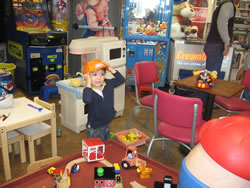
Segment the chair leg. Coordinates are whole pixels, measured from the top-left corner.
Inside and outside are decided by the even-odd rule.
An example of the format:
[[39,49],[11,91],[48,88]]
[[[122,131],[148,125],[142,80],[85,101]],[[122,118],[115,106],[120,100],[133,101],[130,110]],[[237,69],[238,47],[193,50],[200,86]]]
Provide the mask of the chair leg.
[[172,144],[172,140],[169,140],[168,142],[168,146],[166,154],[166,159],[167,159],[171,149]]
[[151,140],[147,151],[146,156],[149,157],[151,151],[152,145],[154,141],[155,136],[153,136]]
[[12,153],[12,144],[8,144],[8,152],[11,153]]
[[147,123],[149,118],[149,114],[150,110],[148,108],[147,111],[145,122],[144,125],[147,126]]
[[35,156],[34,145],[34,141],[30,136],[28,139],[29,156],[30,162],[31,163],[35,161]]
[[35,139],[36,145],[40,145],[41,143],[41,139],[40,138],[36,140]]
[[20,145],[20,155],[21,163],[25,163],[26,161],[26,153],[25,149],[24,136],[22,136],[20,143],[19,141]]
[[162,150],[166,149],[165,148],[165,140],[163,140],[162,143]]
[[16,155],[20,153],[20,144],[19,143],[21,142],[16,142],[14,143],[13,143],[15,156]]
[[132,111],[131,111],[129,116],[127,129],[130,129],[130,125],[132,118],[133,115],[136,109],[140,108],[141,107],[137,106],[135,107],[134,107]]

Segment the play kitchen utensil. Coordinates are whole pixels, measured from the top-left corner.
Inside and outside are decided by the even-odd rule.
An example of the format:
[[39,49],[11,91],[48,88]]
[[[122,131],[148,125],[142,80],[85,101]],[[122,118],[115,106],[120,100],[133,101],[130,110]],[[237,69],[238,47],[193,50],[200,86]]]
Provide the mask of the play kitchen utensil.
[[43,110],[43,108],[39,108],[31,104],[29,104],[27,105],[33,108],[38,110],[39,112]]

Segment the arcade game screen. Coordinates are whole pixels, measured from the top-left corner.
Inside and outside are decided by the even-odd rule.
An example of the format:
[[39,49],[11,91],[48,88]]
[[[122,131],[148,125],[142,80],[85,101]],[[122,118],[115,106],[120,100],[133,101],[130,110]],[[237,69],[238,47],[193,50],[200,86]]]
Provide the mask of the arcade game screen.
[[50,31],[49,18],[48,9],[47,5],[46,0],[12,0],[16,22],[16,28],[17,30],[26,32],[31,33],[47,33]]

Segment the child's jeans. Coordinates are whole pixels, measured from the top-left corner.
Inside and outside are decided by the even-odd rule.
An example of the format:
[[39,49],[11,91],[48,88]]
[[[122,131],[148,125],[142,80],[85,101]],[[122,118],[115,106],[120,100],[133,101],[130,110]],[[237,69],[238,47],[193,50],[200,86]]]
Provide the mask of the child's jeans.
[[86,127],[87,134],[87,138],[93,138],[98,137],[103,141],[107,140],[108,138],[109,140],[110,132],[109,125],[105,125],[99,128],[95,129],[91,128],[88,124]]

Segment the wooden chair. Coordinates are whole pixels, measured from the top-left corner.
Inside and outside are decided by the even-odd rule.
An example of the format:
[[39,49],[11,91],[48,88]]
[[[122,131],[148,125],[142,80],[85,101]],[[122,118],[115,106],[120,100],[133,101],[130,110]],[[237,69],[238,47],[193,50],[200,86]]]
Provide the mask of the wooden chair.
[[[47,135],[51,134],[51,126],[43,122],[38,123],[34,124],[21,128],[18,129],[18,132],[24,135],[25,140],[29,141],[28,142],[29,154],[30,163],[34,162],[35,160],[34,141],[39,139]],[[55,116],[55,103],[51,104],[39,99],[38,97],[34,97],[34,102],[45,108],[46,108],[52,111],[54,116]]]
[[31,173],[35,171],[40,169],[41,168],[48,166],[57,161],[62,159],[62,157],[59,156],[48,158],[41,160],[30,163],[27,167],[27,173]]
[[[26,161],[26,154],[24,140],[24,136],[19,134],[18,132],[14,131],[9,131],[7,134],[8,140],[9,152],[12,152],[12,143],[14,146],[14,150],[15,154],[19,154],[20,152],[20,157],[21,163],[27,162]],[[0,142],[0,148],[1,146],[1,140]]]

